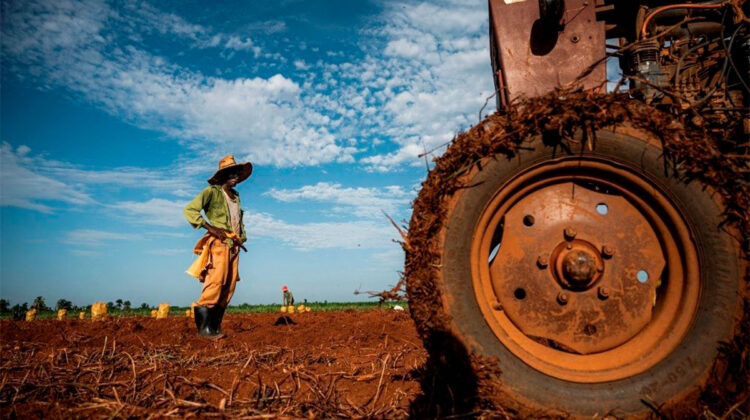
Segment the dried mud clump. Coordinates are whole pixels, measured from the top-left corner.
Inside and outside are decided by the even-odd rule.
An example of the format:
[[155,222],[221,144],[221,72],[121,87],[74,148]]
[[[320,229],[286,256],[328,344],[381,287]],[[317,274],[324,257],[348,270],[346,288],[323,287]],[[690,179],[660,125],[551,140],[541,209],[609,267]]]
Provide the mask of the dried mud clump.
[[[530,138],[540,135],[556,139],[559,145],[574,150],[583,147],[596,147],[596,130],[628,126],[653,136],[661,141],[665,166],[669,174],[687,182],[695,180],[712,189],[722,200],[725,206],[722,226],[740,242],[743,261],[747,261],[750,239],[750,184],[749,180],[750,168],[747,140],[736,139],[738,143],[727,148],[726,135],[737,127],[701,127],[691,124],[696,118],[684,112],[666,112],[630,98],[625,94],[602,94],[589,91],[567,91],[559,90],[540,97],[520,100],[506,111],[491,115],[469,130],[455,137],[444,154],[436,160],[413,206],[413,213],[403,246],[406,253],[405,276],[410,310],[436,370],[440,371],[439,355],[451,346],[452,336],[448,315],[444,313],[439,289],[436,282],[440,265],[439,235],[446,217],[446,203],[457,189],[462,188],[461,175],[468,172],[484,158],[498,156],[513,158]],[[750,371],[747,336],[750,332],[750,323],[746,312],[734,343],[724,343],[722,349],[723,368],[714,369],[716,382],[735,379],[732,386],[708,387],[696,410],[724,414],[741,408],[747,415]],[[460,406],[463,412],[493,407],[478,395],[471,402],[472,407]],[[474,363],[475,371],[469,375],[483,378],[487,376]],[[583,141],[573,141],[573,133],[582,133]],[[744,289],[747,290],[748,273],[746,268]],[[502,412],[498,416],[505,417],[508,413]]]

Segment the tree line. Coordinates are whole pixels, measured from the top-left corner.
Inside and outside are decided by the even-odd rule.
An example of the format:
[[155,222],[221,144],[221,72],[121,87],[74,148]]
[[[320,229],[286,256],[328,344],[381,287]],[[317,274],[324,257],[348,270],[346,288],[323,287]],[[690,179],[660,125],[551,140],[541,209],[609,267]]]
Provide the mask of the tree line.
[[[70,312],[75,312],[90,311],[91,305],[83,306],[77,306],[72,304],[72,302],[66,299],[59,299],[54,307],[49,307],[46,303],[45,299],[41,296],[37,296],[30,305],[26,302],[19,304],[11,305],[9,301],[5,299],[0,299],[0,315],[6,315],[10,314],[12,318],[17,320],[24,319],[26,312],[31,309],[35,309],[39,312],[50,312],[64,309]],[[133,310],[132,303],[128,300],[118,299],[113,302],[107,302],[108,311],[118,310],[127,312]],[[138,309],[149,310],[154,308],[143,302]]]

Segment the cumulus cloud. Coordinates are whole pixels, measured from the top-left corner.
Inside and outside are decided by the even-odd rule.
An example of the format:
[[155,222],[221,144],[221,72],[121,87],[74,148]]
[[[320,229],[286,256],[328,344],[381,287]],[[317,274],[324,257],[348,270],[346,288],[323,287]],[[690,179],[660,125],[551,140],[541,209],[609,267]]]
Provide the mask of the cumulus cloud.
[[391,186],[380,189],[363,187],[344,187],[340,184],[335,184],[324,182],[320,182],[314,185],[309,185],[294,189],[272,189],[263,194],[283,202],[295,202],[307,200],[332,204],[335,210],[363,218],[384,219],[383,212],[387,214],[394,214],[409,204],[411,196],[399,186]]
[[[219,148],[236,150],[239,158],[248,158],[258,164],[283,167],[360,161],[370,171],[388,171],[403,165],[422,165],[415,149],[430,149],[449,140],[456,132],[467,129],[477,121],[477,112],[494,91],[488,52],[487,3],[479,0],[409,3],[385,1],[382,13],[359,30],[362,51],[346,61],[340,52],[324,51],[318,61],[294,60],[287,64],[285,56],[264,50],[252,36],[220,33],[160,10],[146,2],[128,2],[115,7],[101,0],[47,2],[38,0],[11,4],[4,9],[3,37],[4,65],[13,74],[32,79],[45,88],[61,88],[117,117],[141,127],[161,131],[203,154]],[[287,74],[225,78],[206,75],[194,69],[180,66],[144,41],[146,33],[184,40],[192,48],[214,48],[252,54],[263,65],[284,65],[301,81]],[[287,31],[285,22],[255,22],[246,27],[272,31]]]
[[[281,166],[310,165],[329,162],[351,162],[356,148],[340,144],[328,128],[329,117],[303,103],[298,83],[280,74],[267,78],[255,77],[228,79],[207,76],[171,63],[166,58],[150,53],[140,43],[125,39],[113,25],[141,12],[128,14],[128,8],[113,9],[101,1],[90,0],[84,4],[39,1],[9,6],[4,17],[2,45],[13,73],[23,73],[50,87],[60,87],[110,113],[141,127],[163,131],[177,139],[184,139],[196,150],[213,149],[217,145],[234,150],[258,163]],[[249,38],[204,36],[207,29],[181,21],[168,14],[166,23],[156,25],[157,30],[193,38],[201,45],[223,45],[236,50],[252,49],[254,44]],[[145,13],[144,21],[150,23],[158,21],[152,13]],[[131,32],[139,35],[138,27]]]
[[[477,123],[479,111],[494,91],[489,55],[487,3],[479,1],[439,1],[418,3],[385,2],[383,14],[362,30],[360,36],[368,38],[362,59],[343,63],[322,63],[319,78],[311,77],[307,84],[320,93],[309,100],[314,108],[326,110],[326,115],[339,116],[337,132],[364,139],[360,142],[375,148],[383,138],[390,144],[387,151],[362,156],[358,159],[368,170],[382,172],[391,171],[403,165],[420,166],[424,162],[417,155],[447,142],[457,133]],[[492,101],[484,112],[491,112],[494,108]]]

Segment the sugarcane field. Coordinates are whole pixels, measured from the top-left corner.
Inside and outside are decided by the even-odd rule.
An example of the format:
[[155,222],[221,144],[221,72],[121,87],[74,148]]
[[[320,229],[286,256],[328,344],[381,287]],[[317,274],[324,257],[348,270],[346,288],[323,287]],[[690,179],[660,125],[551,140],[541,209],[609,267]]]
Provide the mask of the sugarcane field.
[[750,0],[363,0],[208,1],[0,0],[0,419],[355,419],[746,420],[750,417]]

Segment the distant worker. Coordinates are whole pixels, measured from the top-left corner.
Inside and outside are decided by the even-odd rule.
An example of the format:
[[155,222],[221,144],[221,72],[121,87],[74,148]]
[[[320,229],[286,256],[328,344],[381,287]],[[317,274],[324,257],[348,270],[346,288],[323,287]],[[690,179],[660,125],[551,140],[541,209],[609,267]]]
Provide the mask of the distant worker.
[[[253,166],[250,162],[237,164],[233,155],[228,155],[220,160],[218,169],[208,181],[209,185],[187,204],[183,212],[187,220],[195,229],[204,228],[208,231],[195,245],[194,252],[200,256],[188,272],[199,279],[203,284],[201,296],[194,304],[194,316],[198,333],[202,336],[210,338],[219,338],[223,336],[220,327],[225,310],[234,293],[236,282],[240,280],[238,274],[239,248],[246,250],[242,244],[246,241],[246,233],[244,227],[239,193],[234,188],[251,175]],[[205,218],[201,215],[201,211],[205,213]]]
[[294,301],[293,294],[291,293],[286,285],[285,284],[282,288],[282,295],[283,305],[286,306],[292,306],[294,305]]

